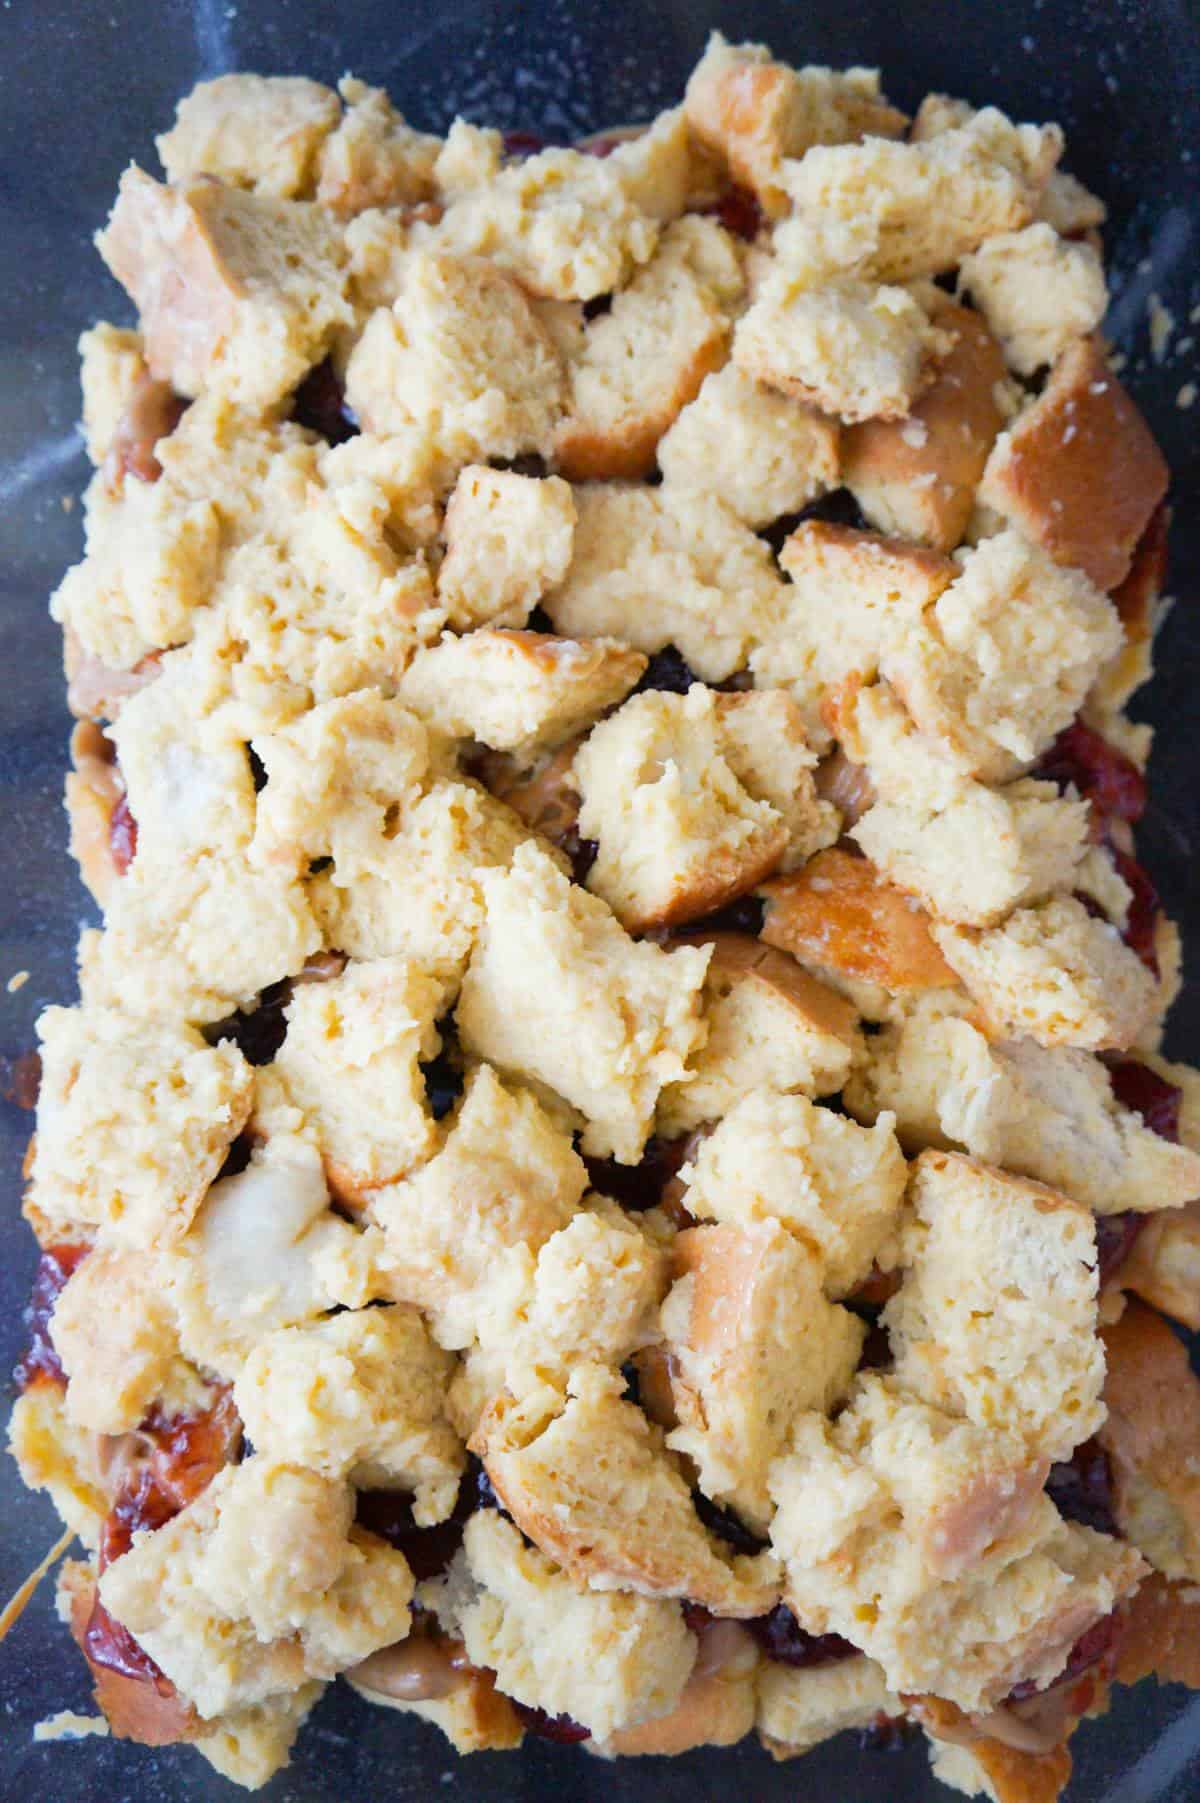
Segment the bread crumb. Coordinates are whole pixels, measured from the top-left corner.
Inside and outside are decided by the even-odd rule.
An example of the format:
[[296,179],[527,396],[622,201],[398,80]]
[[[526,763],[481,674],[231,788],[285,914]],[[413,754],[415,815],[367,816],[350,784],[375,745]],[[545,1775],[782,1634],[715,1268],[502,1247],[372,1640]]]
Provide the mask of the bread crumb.
[[87,1716],[68,1710],[62,1710],[34,1724],[33,1739],[38,1742],[85,1739],[90,1736],[107,1737],[109,1733],[109,1724],[103,1716]]
[[1181,386],[1177,393],[1176,400],[1177,407],[1182,410],[1189,410],[1195,402],[1197,394],[1197,385],[1193,382],[1187,382]]
[[75,502],[75,496],[68,494],[64,494],[60,499],[61,508],[65,514],[69,514],[74,510]]
[[1151,293],[1148,300],[1149,330],[1151,353],[1156,363],[1162,364],[1168,355],[1171,339],[1176,323],[1174,314],[1162,301],[1158,293]]
[[15,994],[28,982],[30,973],[23,969],[15,972],[8,980],[6,986],[7,993]]

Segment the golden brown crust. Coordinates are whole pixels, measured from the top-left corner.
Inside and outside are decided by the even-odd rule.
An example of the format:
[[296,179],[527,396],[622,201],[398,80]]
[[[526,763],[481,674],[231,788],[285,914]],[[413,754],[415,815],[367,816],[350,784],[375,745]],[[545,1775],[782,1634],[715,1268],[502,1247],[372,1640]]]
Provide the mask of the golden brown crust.
[[95,1576],[89,1567],[74,1563],[64,1568],[60,1585],[68,1601],[70,1631],[84,1656],[92,1676],[94,1697],[114,1736],[154,1748],[197,1739],[207,1729],[196,1711],[165,1678],[135,1677],[113,1666],[98,1663],[89,1655],[88,1630],[98,1605]]
[[1175,1682],[1200,1690],[1200,1592],[1193,1585],[1171,1581],[1157,1572],[1146,1578],[1126,1608],[1123,1635],[1119,1645],[1115,1677],[1120,1684],[1132,1685],[1153,1674],[1162,1683]]
[[1115,1515],[1122,1530],[1167,1576],[1200,1578],[1200,1381],[1193,1375],[1185,1346],[1161,1317],[1135,1300],[1129,1300],[1120,1319],[1102,1331],[1108,1369],[1103,1393],[1109,1415],[1099,1434],[1112,1466]]
[[953,988],[959,981],[932,939],[923,910],[881,876],[872,863],[836,847],[817,854],[802,870],[779,877],[759,887],[767,906],[761,937],[767,944],[789,952],[810,968],[883,985],[896,991]]

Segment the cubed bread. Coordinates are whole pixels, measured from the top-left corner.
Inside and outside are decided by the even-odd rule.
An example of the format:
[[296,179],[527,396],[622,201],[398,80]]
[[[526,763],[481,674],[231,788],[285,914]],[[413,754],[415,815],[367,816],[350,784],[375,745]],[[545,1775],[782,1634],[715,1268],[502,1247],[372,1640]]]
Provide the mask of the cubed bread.
[[839,484],[839,430],[836,420],[760,383],[731,362],[705,378],[695,398],[682,409],[658,445],[658,464],[669,488],[721,498],[743,523],[756,528],[799,510]]
[[483,1461],[495,1490],[518,1527],[581,1587],[594,1591],[632,1591],[644,1597],[686,1597],[720,1615],[752,1618],[770,1608],[778,1595],[776,1564],[769,1554],[726,1556],[729,1548],[703,1527],[682,1473],[664,1446],[661,1433],[634,1404],[622,1399],[622,1377],[599,1366],[580,1366],[572,1376],[567,1397],[547,1389],[526,1399],[496,1398],[469,1444]]
[[866,1331],[857,1317],[822,1296],[823,1256],[777,1221],[769,1218],[743,1224],[702,1226],[680,1233],[672,1248],[673,1286],[662,1308],[662,1321],[677,1424],[666,1444],[695,1463],[703,1492],[764,1532],[774,1511],[767,1487],[767,1468],[786,1446],[795,1417],[805,1409],[828,1413],[847,1395]]
[[785,692],[750,690],[716,695],[715,707],[722,752],[738,782],[752,795],[768,802],[781,816],[788,830],[788,843],[779,867],[785,872],[797,867],[836,841],[842,822],[837,808],[816,790],[817,756],[810,746],[801,708]]
[[894,1717],[903,1713],[903,1700],[890,1690],[881,1667],[860,1655],[813,1667],[793,1667],[772,1661],[765,1662],[759,1674],[757,1726],[763,1745],[777,1761],[794,1757],[849,1729],[866,1729],[880,1717]]
[[1200,1330],[1200,1200],[1190,1200],[1181,1207],[1165,1210],[1149,1217],[1120,1267],[1119,1284],[1193,1331]]
[[805,521],[787,538],[779,558],[790,582],[776,587],[759,625],[749,664],[758,685],[786,687],[801,707],[811,742],[817,750],[828,750],[833,740],[823,710],[829,691],[856,675],[869,681],[891,653],[917,632],[928,611],[958,575],[954,562],[922,547],[821,521]]
[[615,637],[649,654],[674,644],[703,681],[721,682],[741,667],[781,586],[768,548],[718,499],[670,489],[611,484],[586,484],[575,490],[577,518],[572,561],[562,582],[545,596],[544,605],[558,632],[577,637]]
[[1077,712],[1100,668],[1121,646],[1121,627],[1113,605],[1082,572],[1058,567],[1047,554],[1009,529],[960,554],[960,572],[923,614],[922,629],[889,647],[882,669],[919,728],[942,738],[969,760],[974,774],[986,781],[1004,781],[1043,752]]
[[30,1174],[29,1203],[39,1216],[62,1232],[72,1225],[98,1230],[116,1245],[143,1249],[181,1237],[250,1113],[254,1086],[253,1073],[234,1044],[207,1045],[199,1033],[176,1022],[140,1020],[105,1007],[47,1008],[40,1017],[41,1074],[36,1143]]
[[678,1603],[630,1594],[601,1594],[578,1586],[535,1546],[524,1545],[515,1527],[494,1510],[474,1514],[467,1526],[461,1555],[450,1573],[442,1616],[458,1632],[473,1663],[494,1670],[501,1689],[529,1708],[581,1722],[598,1738],[669,1712],[678,1701],[696,1660],[696,1641],[687,1629]]
[[177,104],[174,126],[155,140],[158,153],[170,183],[183,183],[205,175],[232,187],[291,200],[313,198],[318,153],[342,118],[338,98],[329,88],[306,78],[233,73],[200,83]]
[[193,1504],[109,1565],[100,1577],[100,1599],[204,1718],[259,1702],[316,1678],[325,1678],[408,1633],[413,1580],[402,1554],[352,1526],[352,1493],[347,1485],[259,1456],[221,1472]]
[[415,432],[425,436],[452,469],[467,463],[547,451],[563,404],[564,378],[560,357],[517,281],[487,260],[419,249],[406,260],[403,287],[393,307],[378,309],[370,318],[346,365],[346,399],[366,429],[379,434]]
[[717,31],[711,32],[704,56],[690,75],[685,100],[687,122],[698,140],[725,160],[733,180],[753,190],[764,209],[771,214],[786,212],[790,200],[781,179],[782,160],[799,158],[814,145],[857,141],[867,135],[898,137],[907,121],[881,94],[878,71],[859,67],[839,71],[813,64],[796,70],[772,58],[766,47],[755,44],[730,45]]
[[118,202],[97,243],[108,265],[138,306],[148,368],[184,396],[217,387],[240,405],[263,408],[282,398],[328,352],[335,332],[351,318],[345,295],[344,250],[334,224],[315,206],[199,180],[165,188],[133,166],[122,177]]
[[483,625],[520,628],[544,593],[562,580],[571,562],[576,509],[569,486],[557,477],[541,479],[472,464],[462,471],[446,509],[444,528],[446,552],[438,573],[438,598],[447,611],[448,624],[459,632]]
[[684,1200],[691,1215],[739,1227],[777,1220],[817,1255],[823,1286],[831,1297],[846,1296],[861,1283],[897,1228],[907,1171],[892,1129],[892,1117],[883,1113],[869,1132],[830,1108],[819,1107],[803,1095],[785,1095],[759,1090],[741,1099],[698,1146],[683,1173],[687,1184]]
[[569,366],[570,386],[566,412],[555,438],[556,465],[569,479],[638,478],[652,467],[658,442],[698,390],[704,378],[724,361],[733,313],[742,294],[743,274],[731,237],[716,221],[691,214],[668,225],[653,256],[615,296],[611,308],[587,324],[581,347]]
[[664,1089],[657,1111],[658,1130],[670,1139],[725,1116],[740,1099],[755,1090],[800,1091],[814,1095],[837,1093],[842,1087],[861,1048],[856,1011],[848,1001],[810,975],[794,959],[746,935],[722,932],[707,940],[712,949],[703,989],[703,1003],[708,1032],[703,1045],[691,1059],[687,1078]]
[[1072,340],[1090,334],[1100,323],[1107,308],[1107,291],[1101,258],[1091,244],[1063,239],[1046,222],[1037,222],[1018,232],[997,233],[963,261],[959,279],[1003,347],[1006,361],[1018,374],[1029,376],[1057,359]]
[[915,1161],[909,1191],[911,1217],[900,1242],[901,1287],[883,1314],[894,1353],[896,1386],[986,1428],[1000,1423],[1023,1438],[1033,1456],[1061,1460],[1102,1422],[1103,1351],[1097,1336],[1097,1278],[1094,1222],[1088,1209],[1052,1190],[953,1153],[926,1151]]
[[668,954],[656,945],[631,941],[602,901],[571,884],[544,852],[528,843],[517,850],[509,870],[484,873],[485,917],[465,979],[456,1015],[463,1045],[503,1069],[546,1086],[581,1113],[584,1152],[638,1162],[661,1088],[684,1077],[688,1058],[704,1038],[700,996],[708,954],[690,946]]
[[1168,572],[1168,532],[1171,514],[1163,504],[1153,514],[1135,549],[1128,574],[1110,596],[1121,620],[1124,638],[1121,648],[1100,672],[1085,705],[1085,716],[1109,739],[1123,732],[1129,740],[1129,754],[1141,764],[1149,753],[1145,727],[1140,723],[1132,730],[1121,712],[1135,692],[1153,676],[1154,638],[1166,612],[1163,598]]
[[922,543],[941,553],[951,551],[962,541],[991,447],[1007,418],[1003,403],[1004,364],[999,345],[977,314],[964,307],[947,305],[936,313],[937,327],[953,334],[952,347],[938,357],[932,377],[902,420],[872,418],[847,427],[842,435],[842,478],[871,524],[883,532]]
[[292,1691],[226,1714],[205,1723],[192,1744],[217,1772],[234,1783],[250,1788],[260,1787],[288,1762],[295,1740],[325,1688],[323,1681],[311,1681]]
[[1089,805],[1064,797],[1053,783],[1024,779],[995,790],[974,782],[944,809],[936,812],[894,801],[881,801],[864,813],[852,830],[852,836],[884,877],[917,897],[936,917],[978,927],[996,925],[1016,908],[1070,887],[1089,838]]
[[1166,1578],[1196,1581],[1200,1576],[1200,1382],[1191,1369],[1186,1345],[1154,1311],[1131,1299],[1119,1319],[1102,1330],[1107,1372],[1103,1391],[1108,1416],[1098,1432],[1112,1472],[1114,1513],[1119,1530]]
[[1153,1674],[1160,1683],[1181,1683],[1194,1690],[1200,1688],[1200,1644],[1196,1633],[1200,1603],[1194,1583],[1173,1582],[1156,1573],[1150,1573],[1133,1596],[1125,1614],[1124,1629],[1117,1656],[1116,1678],[1120,1684],[1134,1684]]
[[1074,340],[1060,354],[1040,395],[997,440],[983,477],[979,497],[1060,564],[1080,568],[1099,589],[1114,590],[1128,573],[1135,548],[1168,487],[1167,465],[1139,411],[1111,369],[1095,336]]
[[157,1288],[153,1257],[144,1252],[96,1248],[77,1267],[57,1297],[49,1326],[54,1347],[67,1378],[66,1409],[70,1421],[99,1435],[115,1435],[136,1429],[175,1374],[179,1350],[171,1310]]
[[646,656],[618,643],[604,640],[577,640],[521,630],[483,628],[458,637],[445,636],[437,645],[418,652],[399,684],[399,698],[437,729],[454,738],[472,739],[492,748],[530,753],[555,745],[625,699],[646,668]]
[[1094,917],[1073,895],[1057,895],[1034,906],[1020,908],[1002,924],[983,930],[935,922],[932,936],[974,1000],[994,1037],[1027,1035],[1043,1046],[1073,1046],[1089,1050],[1123,1049],[1135,1043],[1154,1017],[1157,1004],[1157,980],[1106,919]]
[[101,321],[84,332],[79,339],[80,379],[82,394],[82,422],[89,459],[96,468],[103,464],[135,391],[148,374],[140,332]]
[[477,1312],[488,1306],[487,1291],[500,1257],[510,1246],[525,1245],[533,1254],[572,1217],[588,1181],[583,1163],[573,1150],[569,1133],[527,1093],[506,1088],[486,1064],[472,1073],[456,1113],[440,1130],[441,1144],[434,1157],[403,1180],[375,1190],[369,1200],[369,1218],[382,1230],[384,1242],[380,1263],[390,1294],[431,1311],[442,1343],[459,1348],[472,1342]]
[[938,947],[927,915],[914,900],[886,880],[870,861],[835,846],[818,854],[801,869],[762,885],[759,892],[767,905],[760,937],[768,944],[789,953],[815,975],[845,993],[847,984],[867,984],[890,992],[909,995],[956,988],[959,978]]
[[797,280],[784,261],[770,270],[734,333],[733,360],[752,379],[850,423],[875,419],[893,420],[907,416],[918,394],[933,378],[935,360],[950,342],[906,289],[848,278],[811,287]]
[[841,770],[841,783],[855,785],[853,828],[876,801],[937,814],[953,807],[975,791],[970,757],[945,739],[919,730],[886,680],[865,684],[855,674],[828,693],[821,707],[826,724],[838,740],[838,757],[851,760],[851,770]]
[[[971,1797],[983,1797],[993,1803],[1057,1803],[1072,1772],[1072,1757],[1065,1740],[1045,1751],[1029,1751],[977,1730],[955,1706],[939,1700],[922,1699],[913,1712],[926,1732],[931,1775],[941,1785]],[[1073,1731],[1076,1721],[1073,1709],[1059,1730],[1064,1736]],[[1003,1730],[1005,1705],[1001,1704],[991,1724]],[[1020,1734],[1020,1728],[1009,1734],[1009,1742]]]
[[446,1416],[445,1403],[453,1362],[433,1341],[418,1311],[399,1303],[391,1307],[349,1310],[309,1325],[284,1328],[264,1338],[251,1353],[234,1386],[234,1401],[256,1451],[274,1460],[314,1470],[331,1479],[347,1477],[360,1489],[389,1488],[412,1492],[414,1519],[423,1526],[446,1519],[455,1505],[464,1452]]
[[699,1644],[696,1662],[677,1704],[667,1715],[615,1732],[594,1747],[605,1756],[674,1755],[702,1746],[726,1746],[735,1744],[754,1729],[757,1686],[761,1660],[756,1643],[749,1632],[737,1622],[699,1619],[693,1629]]
[[353,216],[371,208],[400,207],[428,200],[434,192],[434,168],[442,141],[410,127],[382,89],[373,88],[347,75],[338,84],[346,109],[336,129],[322,144],[317,169],[317,200],[336,215]]

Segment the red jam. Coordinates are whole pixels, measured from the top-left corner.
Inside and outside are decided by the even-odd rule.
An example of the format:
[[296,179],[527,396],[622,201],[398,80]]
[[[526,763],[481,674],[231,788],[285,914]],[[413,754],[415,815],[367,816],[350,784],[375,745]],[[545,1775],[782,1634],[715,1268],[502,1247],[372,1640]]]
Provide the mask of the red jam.
[[1146,786],[1144,776],[1130,759],[1089,726],[1077,718],[1056,739],[1040,761],[1036,775],[1065,787],[1072,784],[1083,798],[1091,803],[1094,818],[1102,828],[1113,818],[1135,823],[1142,817],[1146,803]]
[[29,1333],[29,1346],[14,1371],[15,1384],[22,1393],[37,1383],[51,1383],[65,1388],[66,1378],[50,1333],[49,1323],[59,1296],[71,1275],[91,1249],[87,1245],[64,1244],[49,1248],[41,1256],[24,1316]]
[[113,863],[118,875],[124,876],[137,852],[138,836],[137,822],[130,811],[127,798],[123,795],[115,805],[109,822],[109,843]]
[[1114,1097],[1121,1106],[1140,1114],[1145,1125],[1160,1136],[1173,1143],[1178,1143],[1182,1091],[1136,1058],[1111,1058],[1107,1062]]

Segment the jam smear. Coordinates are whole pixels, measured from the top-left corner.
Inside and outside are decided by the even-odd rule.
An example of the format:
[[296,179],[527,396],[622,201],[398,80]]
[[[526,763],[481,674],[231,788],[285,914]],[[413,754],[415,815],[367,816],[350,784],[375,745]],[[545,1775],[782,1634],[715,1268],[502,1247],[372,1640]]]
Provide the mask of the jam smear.
[[837,1634],[813,1635],[803,1629],[790,1609],[780,1602],[767,1614],[744,1623],[766,1656],[776,1662],[799,1668],[806,1668],[831,1664],[857,1655],[859,1649]]
[[35,1047],[12,1058],[0,1055],[0,1070],[8,1077],[3,1091],[4,1099],[22,1110],[29,1111],[36,1109],[40,1092],[42,1073],[40,1053]]
[[1161,904],[1156,890],[1143,866],[1127,853],[1111,843],[1108,848],[1117,872],[1132,891],[1126,924],[1122,934],[1124,941],[1156,978],[1160,975],[1155,940],[1155,935]]
[[505,157],[514,160],[519,160],[538,154],[547,147],[545,139],[531,130],[515,129],[503,133],[502,140],[503,153]]
[[1096,1218],[1096,1234],[1098,1281],[1101,1286],[1110,1281],[1125,1261],[1148,1218],[1143,1214],[1129,1211]]
[[647,667],[632,693],[636,694],[652,690],[681,694],[686,694],[692,685],[700,681],[680,651],[672,644],[651,655]]
[[208,1029],[207,1036],[212,1044],[232,1040],[252,1066],[266,1065],[274,1059],[286,1036],[287,1024],[283,1013],[291,994],[291,984],[285,979],[263,990],[258,1007],[251,1011],[239,1010]]
[[459,1549],[467,1521],[480,1508],[502,1508],[482,1463],[472,1455],[463,1475],[453,1511],[446,1520],[433,1526],[419,1526],[413,1518],[411,1493],[398,1491],[361,1491],[357,1494],[355,1519],[358,1524],[403,1553],[417,1581],[442,1575]]
[[1070,1460],[1051,1464],[1045,1488],[1047,1494],[1065,1519],[1116,1537],[1121,1537],[1114,1514],[1111,1468],[1107,1454],[1099,1440],[1093,1437],[1075,1447]]
[[1178,1143],[1182,1091],[1148,1066],[1134,1058],[1113,1057],[1107,1061],[1113,1094],[1121,1106],[1139,1113],[1147,1127],[1168,1141]]
[[720,224],[734,235],[748,242],[753,241],[758,235],[764,224],[764,214],[754,193],[740,184],[732,184],[713,202],[697,210],[703,214],[717,218]]
[[109,844],[113,864],[119,876],[123,876],[133,861],[137,851],[138,839],[137,823],[130,810],[126,796],[122,795],[115,805],[109,823]]
[[295,391],[291,418],[299,425],[318,434],[331,445],[339,445],[358,435],[359,427],[353,411],[346,406],[343,387],[330,361],[326,360],[310,371]]
[[703,1525],[738,1552],[751,1555],[761,1552],[768,1543],[745,1525],[735,1512],[716,1503],[699,1490],[692,1492],[693,1505]]
[[91,1249],[88,1244],[67,1244],[54,1246],[42,1251],[23,1318],[29,1333],[28,1347],[14,1370],[14,1381],[22,1394],[36,1383],[51,1383],[65,1388],[66,1377],[51,1337],[49,1324],[58,1298],[70,1277]]
[[676,1175],[687,1157],[688,1137],[672,1140],[653,1137],[647,1142],[641,1161],[636,1165],[624,1165],[611,1158],[584,1158],[592,1188],[614,1200],[630,1212],[642,1212],[658,1205],[665,1187]]
[[692,933],[738,932],[757,938],[761,932],[766,910],[766,903],[756,895],[751,894],[740,897],[719,910],[691,923],[688,930]]
[[1094,813],[1103,822],[1118,818],[1132,824],[1142,818],[1146,803],[1146,786],[1143,774],[1129,758],[1082,721],[1077,719],[1058,735],[1037,766],[1035,774],[1062,787],[1073,785],[1081,796],[1091,803]]
[[576,1744],[591,1738],[591,1730],[566,1715],[551,1716],[543,1710],[526,1705],[514,1699],[510,1699],[514,1709],[526,1731],[539,1738],[558,1744]]

